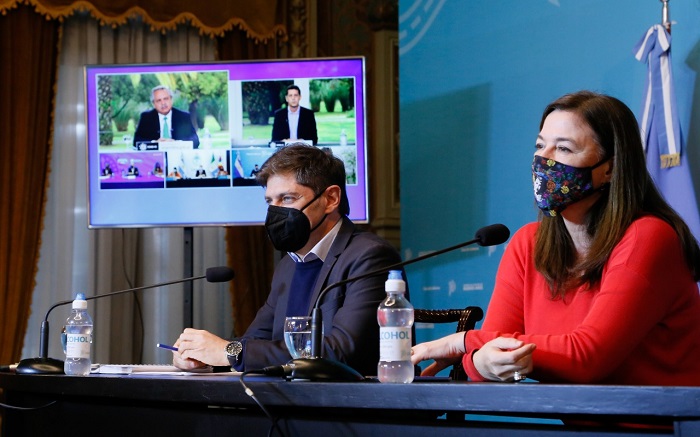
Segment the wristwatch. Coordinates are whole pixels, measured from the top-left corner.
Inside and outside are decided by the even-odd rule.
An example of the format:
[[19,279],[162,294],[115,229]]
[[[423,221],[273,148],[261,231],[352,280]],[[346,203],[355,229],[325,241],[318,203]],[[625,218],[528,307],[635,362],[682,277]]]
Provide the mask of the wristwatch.
[[231,366],[235,366],[239,361],[239,357],[243,349],[243,346],[241,342],[237,340],[233,340],[226,345],[225,351],[227,355],[228,360]]

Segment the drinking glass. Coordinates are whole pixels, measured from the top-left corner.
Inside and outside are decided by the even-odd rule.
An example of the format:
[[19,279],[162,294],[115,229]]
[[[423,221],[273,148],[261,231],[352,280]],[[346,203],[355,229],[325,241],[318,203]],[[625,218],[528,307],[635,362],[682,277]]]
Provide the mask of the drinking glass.
[[285,343],[293,359],[302,358],[309,358],[311,355],[311,317],[305,316],[297,316],[293,317],[286,317],[285,321],[284,334]]

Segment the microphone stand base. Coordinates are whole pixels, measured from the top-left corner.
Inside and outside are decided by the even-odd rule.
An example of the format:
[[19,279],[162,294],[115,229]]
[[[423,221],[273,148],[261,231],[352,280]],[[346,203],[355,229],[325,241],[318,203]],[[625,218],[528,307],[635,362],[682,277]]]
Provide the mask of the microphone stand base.
[[64,374],[64,363],[63,361],[51,358],[42,358],[34,358],[24,359],[19,362],[15,371],[18,374]]
[[298,380],[323,381],[339,381],[352,382],[365,380],[363,376],[349,366],[343,363],[322,358],[301,358],[294,359],[287,363],[284,367],[291,369],[291,373],[287,375],[287,379]]

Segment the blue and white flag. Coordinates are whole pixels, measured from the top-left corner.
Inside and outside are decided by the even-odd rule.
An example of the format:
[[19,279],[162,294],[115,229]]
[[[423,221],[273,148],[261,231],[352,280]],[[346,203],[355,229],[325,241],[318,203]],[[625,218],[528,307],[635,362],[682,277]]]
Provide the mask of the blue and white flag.
[[245,177],[243,168],[241,160],[240,153],[237,153],[237,154],[234,165],[234,177],[242,178]]
[[650,28],[635,47],[635,56],[639,61],[647,63],[648,71],[642,115],[639,122],[647,161],[647,167],[657,186],[666,200],[682,217],[696,238],[700,240],[700,218],[688,161],[684,149],[680,121],[677,112],[671,65],[671,37],[662,25],[656,24]]

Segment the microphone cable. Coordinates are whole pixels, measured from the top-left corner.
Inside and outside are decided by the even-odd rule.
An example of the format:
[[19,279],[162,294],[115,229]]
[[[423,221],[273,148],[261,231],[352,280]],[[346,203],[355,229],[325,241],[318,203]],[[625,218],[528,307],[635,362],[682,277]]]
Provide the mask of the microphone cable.
[[57,401],[52,401],[44,405],[36,407],[21,407],[7,404],[3,403],[0,402],[0,407],[6,408],[7,409],[20,410],[22,411],[37,410],[49,407],[57,403]]
[[268,433],[268,437],[272,437],[273,430],[277,430],[278,434],[282,437],[286,437],[284,433],[281,429],[278,424],[278,419],[274,418],[264,405],[257,398],[252,390],[247,385],[244,380],[245,376],[249,374],[265,374],[264,369],[257,369],[253,370],[245,371],[239,376],[239,381],[243,388],[245,393],[252,398],[265,414],[271,422],[271,426]]

